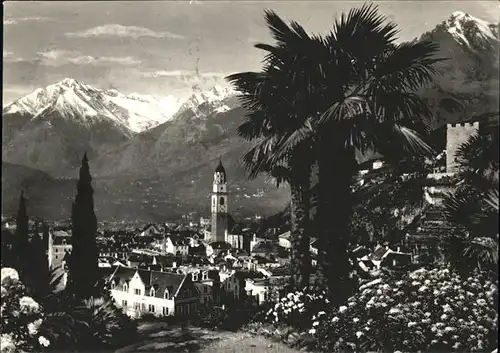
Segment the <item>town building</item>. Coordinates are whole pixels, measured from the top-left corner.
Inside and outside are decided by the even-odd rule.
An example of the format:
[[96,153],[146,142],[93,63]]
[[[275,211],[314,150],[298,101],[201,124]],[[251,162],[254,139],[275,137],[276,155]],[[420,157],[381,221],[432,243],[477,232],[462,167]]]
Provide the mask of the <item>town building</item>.
[[117,305],[123,308],[124,312],[131,317],[137,318],[147,313],[157,316],[169,316],[173,315],[186,316],[192,316],[197,314],[200,304],[200,293],[191,279],[191,275],[141,269],[135,269],[123,267],[117,267],[109,278],[108,281],[110,288],[111,294]]
[[72,249],[71,236],[67,232],[63,231],[49,231],[47,252],[49,268],[54,268],[64,264],[67,261],[68,257],[71,253]]

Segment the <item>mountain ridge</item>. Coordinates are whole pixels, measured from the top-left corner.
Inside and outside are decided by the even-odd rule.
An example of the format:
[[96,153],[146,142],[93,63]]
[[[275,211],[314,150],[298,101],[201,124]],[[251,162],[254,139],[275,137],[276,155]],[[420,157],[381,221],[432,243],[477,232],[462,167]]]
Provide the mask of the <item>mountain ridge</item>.
[[[228,173],[234,198],[232,205],[243,214],[269,214],[281,210],[288,200],[288,190],[284,188],[277,189],[262,177],[249,182],[240,162],[241,155],[253,145],[238,137],[237,128],[246,113],[234,96],[234,90],[216,87],[204,92],[194,90],[192,95],[181,103],[170,119],[136,133],[119,130],[114,122],[90,128],[67,126],[68,116],[55,113],[48,108],[35,119],[28,111],[9,112],[4,130],[4,161],[36,168],[46,172],[52,177],[76,178],[83,151],[89,152],[91,171],[96,184],[96,200],[100,219],[135,216],[145,220],[156,220],[166,215],[184,213],[194,210],[207,216],[209,212],[209,196],[213,170],[221,157]],[[432,30],[423,34],[418,40],[435,40],[440,46],[439,56],[450,57],[437,67],[440,74],[433,85],[422,90],[419,94],[429,103],[435,114],[437,127],[489,111],[498,110],[498,24],[488,24],[486,30],[483,21],[461,12],[455,12]],[[443,102],[449,96],[464,103],[466,109],[449,113]],[[118,96],[122,93],[109,89],[106,94]],[[103,133],[115,137],[111,140],[102,138]],[[131,97],[141,99],[141,95]]]

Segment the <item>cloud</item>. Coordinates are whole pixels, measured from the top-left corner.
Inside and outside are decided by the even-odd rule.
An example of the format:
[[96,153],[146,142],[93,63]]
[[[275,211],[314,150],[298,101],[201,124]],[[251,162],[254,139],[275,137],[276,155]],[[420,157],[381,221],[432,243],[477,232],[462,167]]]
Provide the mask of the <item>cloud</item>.
[[200,72],[185,70],[176,70],[172,71],[161,70],[157,71],[142,72],[140,77],[149,78],[174,77],[194,78],[223,78],[227,76],[227,73],[213,72]]
[[45,17],[22,17],[20,18],[14,18],[4,19],[4,25],[9,25],[18,24],[24,22],[39,22],[52,21],[52,19]]
[[71,32],[64,34],[68,37],[79,38],[106,37],[124,37],[135,38],[135,39],[143,37],[162,38],[179,39],[183,39],[183,36],[167,31],[161,32],[157,32],[147,28],[135,26],[125,26],[118,24],[105,24],[107,25],[98,26],[77,32]]
[[110,56],[105,56],[97,57],[89,55],[82,55],[79,51],[56,50],[58,49],[44,52],[38,52],[38,58],[42,64],[50,66],[60,66],[70,64],[85,66],[104,66],[111,65],[134,66],[140,66],[143,61],[131,56],[122,57]]
[[15,57],[13,52],[3,50],[3,59],[4,63],[12,63],[25,61],[23,58]]

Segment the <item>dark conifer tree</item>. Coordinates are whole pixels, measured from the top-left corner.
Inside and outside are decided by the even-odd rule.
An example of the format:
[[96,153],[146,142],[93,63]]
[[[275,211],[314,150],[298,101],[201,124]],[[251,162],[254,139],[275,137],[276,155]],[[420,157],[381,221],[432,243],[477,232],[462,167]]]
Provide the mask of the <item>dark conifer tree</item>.
[[26,281],[26,276],[30,265],[27,261],[29,257],[29,219],[26,208],[26,201],[24,197],[24,192],[22,191],[20,196],[20,200],[16,220],[16,231],[13,240],[12,250],[14,259],[13,266],[18,271],[22,281]]
[[68,285],[69,292],[77,298],[81,299],[90,297],[97,294],[96,285],[99,279],[98,270],[98,252],[96,243],[97,225],[97,220],[94,210],[93,191],[87,155],[85,152],[80,170],[79,179],[77,185],[77,193],[72,206],[72,252],[68,262],[69,270]]
[[47,254],[48,246],[48,227],[44,222],[42,226],[43,236],[40,237],[39,223],[37,221],[35,228],[35,232],[31,244],[31,254],[32,264],[30,272],[33,291],[33,295],[35,299],[42,300],[47,293],[49,285],[49,267]]

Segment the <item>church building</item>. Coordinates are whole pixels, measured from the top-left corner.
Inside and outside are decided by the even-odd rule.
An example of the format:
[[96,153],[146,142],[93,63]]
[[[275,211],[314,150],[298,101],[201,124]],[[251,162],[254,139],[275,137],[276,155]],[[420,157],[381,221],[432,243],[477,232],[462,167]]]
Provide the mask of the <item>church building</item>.
[[244,249],[250,246],[246,243],[243,235],[233,234],[237,228],[234,221],[228,212],[228,201],[227,174],[220,160],[214,174],[211,202],[211,228],[209,233],[210,235],[208,240],[212,246],[219,247],[228,247]]

